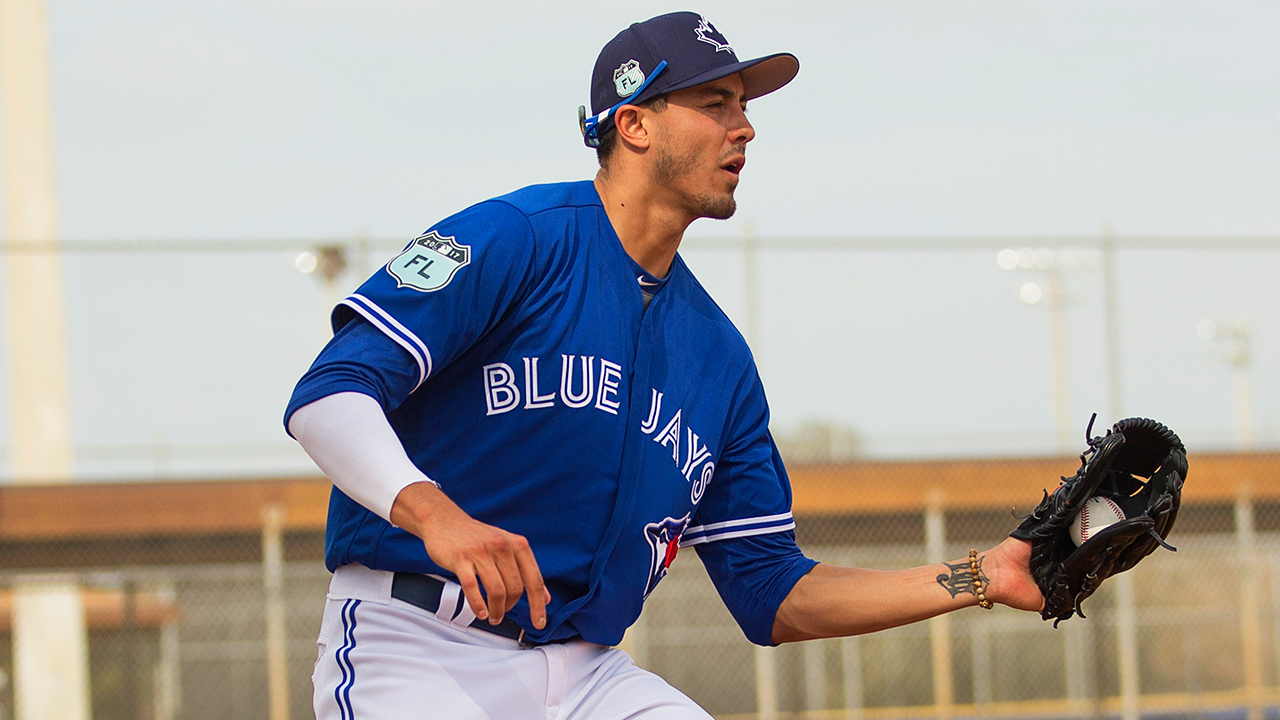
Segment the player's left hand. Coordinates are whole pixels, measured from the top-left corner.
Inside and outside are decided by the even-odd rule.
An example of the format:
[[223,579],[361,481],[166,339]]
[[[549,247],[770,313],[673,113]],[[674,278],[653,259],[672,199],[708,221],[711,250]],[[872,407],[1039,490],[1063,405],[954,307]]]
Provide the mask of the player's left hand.
[[1031,575],[1029,570],[1031,550],[1030,543],[1013,538],[1009,538],[985,553],[982,568],[991,584],[986,594],[990,600],[1022,610],[1040,611],[1044,605],[1043,595]]

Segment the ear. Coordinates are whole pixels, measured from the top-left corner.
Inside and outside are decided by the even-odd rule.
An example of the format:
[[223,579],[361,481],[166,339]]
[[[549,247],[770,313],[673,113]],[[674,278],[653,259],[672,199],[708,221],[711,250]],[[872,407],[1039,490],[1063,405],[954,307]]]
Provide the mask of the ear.
[[647,150],[650,146],[652,141],[651,131],[646,122],[651,114],[634,105],[623,105],[614,113],[615,130],[625,144],[641,151]]

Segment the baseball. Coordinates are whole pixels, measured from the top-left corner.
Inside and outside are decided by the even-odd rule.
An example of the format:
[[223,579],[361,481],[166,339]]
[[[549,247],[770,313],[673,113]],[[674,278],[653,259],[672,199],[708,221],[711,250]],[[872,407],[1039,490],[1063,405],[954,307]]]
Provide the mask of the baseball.
[[1087,500],[1084,506],[1074,519],[1071,525],[1071,537],[1076,546],[1080,546],[1100,530],[1125,519],[1125,514],[1115,502],[1107,497],[1095,496]]

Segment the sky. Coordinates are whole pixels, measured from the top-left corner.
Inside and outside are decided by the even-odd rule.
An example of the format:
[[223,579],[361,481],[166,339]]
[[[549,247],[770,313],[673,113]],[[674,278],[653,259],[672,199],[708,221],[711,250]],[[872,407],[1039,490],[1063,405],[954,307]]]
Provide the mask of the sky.
[[[1280,236],[1280,5],[1267,2],[705,2],[698,8],[729,38],[741,59],[786,50],[800,57],[801,73],[791,85],[748,106],[758,136],[749,147],[734,219],[693,224],[686,259],[736,322],[746,323],[749,289],[760,310],[752,338],[780,433],[815,419],[854,429],[880,456],[1050,452],[1056,447],[1047,312],[1017,301],[1018,288],[1043,273],[1000,270],[990,247],[927,252],[795,250],[794,238],[1006,238],[1016,248],[1043,236],[1096,237],[1105,222],[1120,236]],[[290,240],[301,250],[322,239],[366,237],[380,248],[355,264],[367,273],[432,223],[475,202],[531,183],[591,178],[596,162],[577,134],[576,108],[588,102],[590,71],[599,48],[627,23],[688,6],[552,2],[455,3],[360,0],[232,0],[197,2],[48,0],[60,225],[63,237],[78,240]],[[360,282],[356,267],[329,289],[291,269],[292,253],[69,257],[65,262],[73,424],[84,476],[281,472],[307,467],[279,427],[290,387],[325,341],[325,305]],[[1234,381],[1218,344],[1195,337],[1198,320],[1249,317],[1253,347],[1250,394],[1259,439],[1280,444],[1280,322],[1274,285],[1280,252],[1230,250],[1122,250],[1117,256],[1125,412],[1155,416],[1210,448],[1232,443]],[[1071,419],[1082,427],[1093,409],[1106,413],[1105,343],[1097,271],[1079,271],[1067,280]],[[748,289],[740,252],[710,249],[712,240],[751,233],[763,242],[757,278]]]

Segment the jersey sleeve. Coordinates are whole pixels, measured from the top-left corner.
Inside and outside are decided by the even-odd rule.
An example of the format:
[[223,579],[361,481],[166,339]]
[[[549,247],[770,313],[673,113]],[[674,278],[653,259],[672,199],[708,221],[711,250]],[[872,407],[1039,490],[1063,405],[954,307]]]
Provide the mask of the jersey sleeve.
[[804,556],[796,544],[789,482],[780,456],[768,430],[768,412],[760,382],[752,368],[747,399],[731,422],[730,440],[720,458],[709,488],[679,544],[695,547],[721,597],[749,640],[760,645],[771,645],[772,628],[777,611],[798,580],[818,563]]
[[524,213],[502,201],[486,201],[446,219],[415,240],[336,307],[331,317],[335,333],[359,316],[406,351],[415,361],[418,376],[414,389],[469,348],[508,314],[526,293],[533,274],[535,250],[533,231]]
[[403,348],[368,323],[357,320],[344,325],[329,342],[296,385],[285,412],[284,422],[287,433],[292,415],[299,409],[321,398],[344,392],[356,392],[370,396],[380,403],[385,413],[395,410],[420,382],[417,363]]

